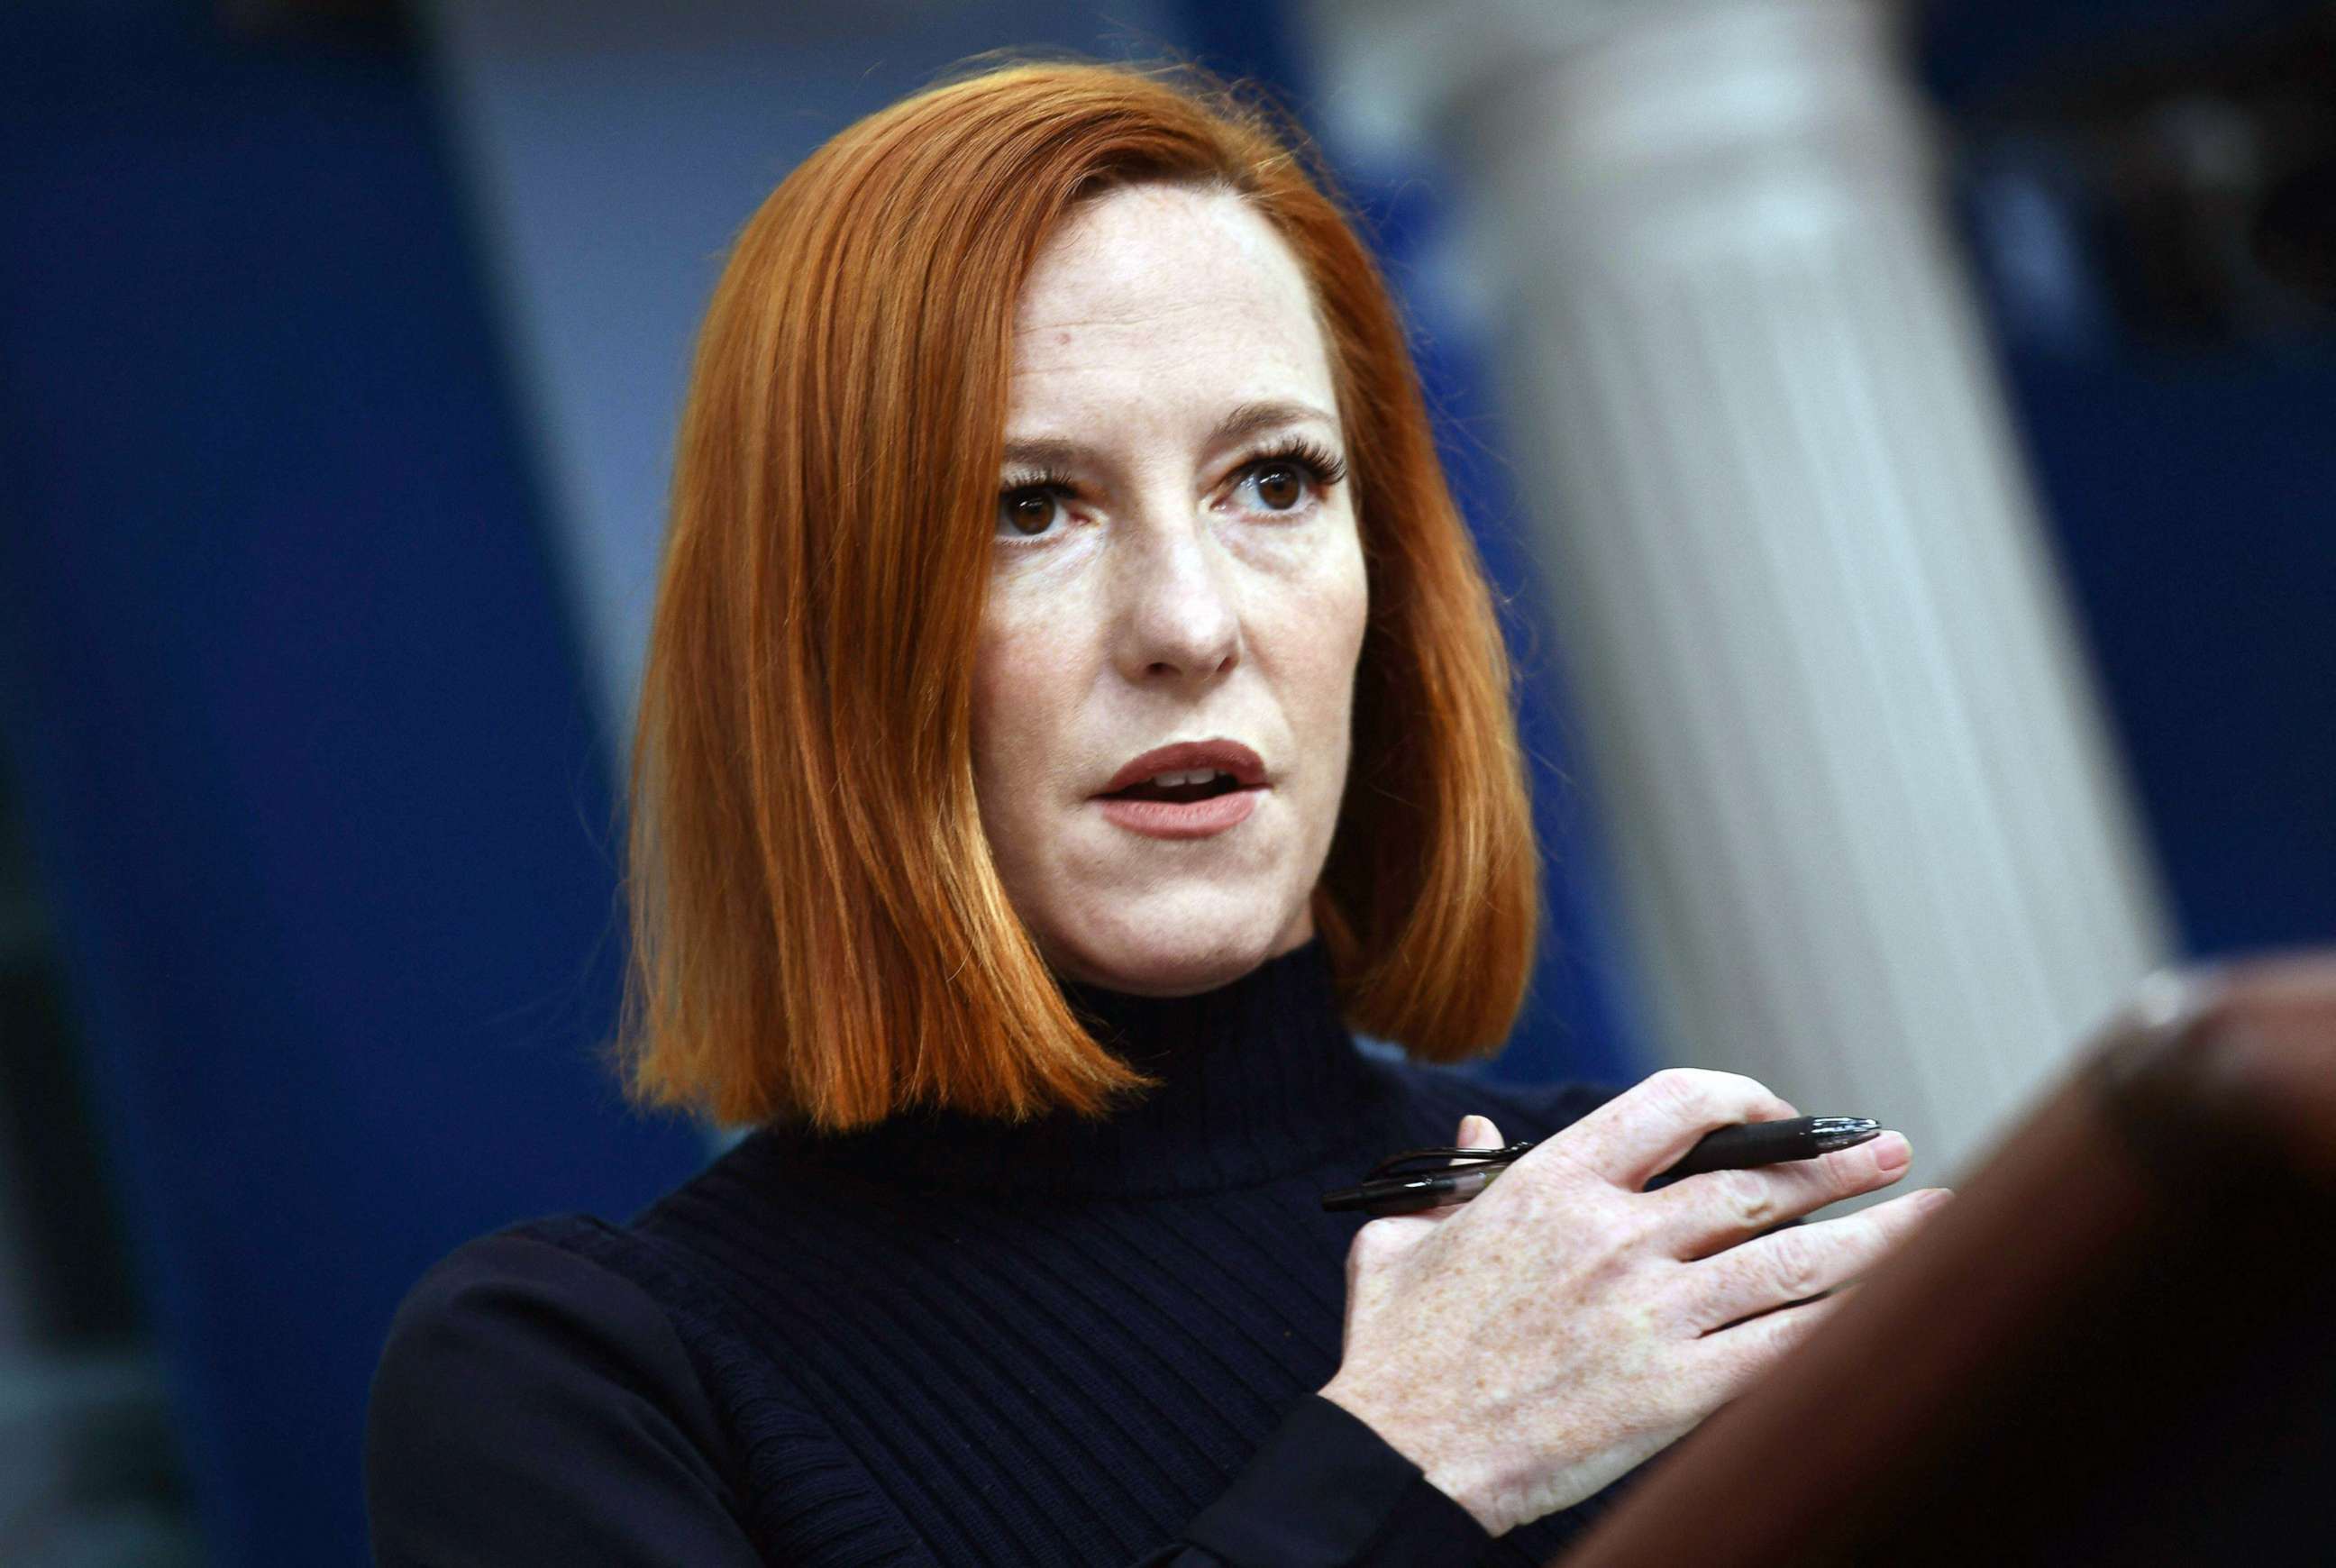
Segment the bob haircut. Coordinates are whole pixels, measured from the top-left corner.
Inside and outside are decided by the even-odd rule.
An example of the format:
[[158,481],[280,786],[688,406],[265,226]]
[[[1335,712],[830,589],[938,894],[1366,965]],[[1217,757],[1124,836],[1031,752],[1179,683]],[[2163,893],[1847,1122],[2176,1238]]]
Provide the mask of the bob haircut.
[[721,1125],[785,1119],[840,1130],[920,1105],[1012,1121],[1062,1108],[1098,1115],[1123,1092],[1153,1085],[1099,1044],[1073,1011],[1002,886],[980,823],[970,753],[971,674],[988,577],[1017,296],[1041,247],[1077,202],[1134,181],[1175,181],[1236,193],[1275,227],[1309,280],[1344,425],[1370,598],[1354,700],[1354,759],[1313,911],[1348,1026],[1439,1062],[1487,1054],[1512,1028],[1536,950],[1541,875],[1511,702],[1509,660],[1480,563],[1446,486],[1402,328],[1372,259],[1268,110],[1191,71],[1025,61],[934,86],[847,127],[786,177],[741,230],[704,318],[676,450],[669,521],[631,765],[627,893],[633,941],[614,1059],[636,1108],[685,1108]]

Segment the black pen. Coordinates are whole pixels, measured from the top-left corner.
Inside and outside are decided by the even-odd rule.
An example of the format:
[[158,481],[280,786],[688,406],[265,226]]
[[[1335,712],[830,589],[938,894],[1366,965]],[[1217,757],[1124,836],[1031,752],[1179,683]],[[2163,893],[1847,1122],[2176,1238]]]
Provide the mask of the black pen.
[[[1440,1149],[1412,1151],[1385,1159],[1360,1185],[1324,1193],[1321,1202],[1326,1212],[1362,1211],[1381,1217],[1465,1202],[1481,1193],[1501,1172],[1535,1145],[1529,1140],[1485,1150]],[[1750,1168],[1813,1158],[1878,1137],[1881,1124],[1865,1117],[1806,1116],[1724,1126],[1704,1135],[1681,1160],[1650,1180],[1645,1190],[1653,1191],[1689,1175],[1724,1169]],[[1442,1167],[1393,1174],[1389,1168],[1423,1159],[1443,1160]]]

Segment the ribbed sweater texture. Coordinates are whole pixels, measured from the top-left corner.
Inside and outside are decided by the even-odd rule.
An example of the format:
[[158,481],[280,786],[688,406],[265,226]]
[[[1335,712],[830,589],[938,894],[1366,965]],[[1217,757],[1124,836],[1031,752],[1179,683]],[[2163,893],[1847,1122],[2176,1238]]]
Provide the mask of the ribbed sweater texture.
[[[517,1228],[629,1280],[662,1306],[712,1398],[755,1544],[768,1561],[828,1568],[906,1563],[1124,1565],[1180,1536],[1339,1363],[1346,1254],[1359,1219],[1321,1212],[1319,1197],[1398,1148],[1450,1143],[1465,1113],[1491,1114],[1507,1137],[1547,1135],[1605,1096],[1592,1088],[1515,1090],[1359,1048],[1341,1022],[1319,940],[1269,961],[1227,988],[1190,998],[1142,998],[1082,987],[1067,993],[1105,1043],[1164,1086],[1099,1124],[1066,1114],[1018,1125],[922,1112],[842,1136],[765,1127],[623,1225],[572,1214]],[[1491,1544],[1482,1563],[1543,1563],[1581,1524],[1586,1511],[1530,1524]]]

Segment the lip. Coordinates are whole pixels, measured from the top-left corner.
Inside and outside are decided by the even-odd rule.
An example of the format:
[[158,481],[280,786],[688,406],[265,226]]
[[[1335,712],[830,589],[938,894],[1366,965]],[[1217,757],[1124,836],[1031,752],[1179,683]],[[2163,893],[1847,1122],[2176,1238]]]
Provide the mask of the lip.
[[[1179,840],[1208,838],[1238,826],[1253,813],[1267,788],[1263,763],[1253,750],[1230,739],[1217,738],[1203,741],[1179,743],[1150,750],[1126,763],[1094,801],[1108,822],[1149,837]],[[1211,768],[1232,776],[1236,789],[1204,800],[1184,802],[1114,798],[1114,793],[1167,772],[1190,771]]]
[[1187,803],[1100,797],[1095,801],[1105,818],[1116,825],[1147,836],[1164,839],[1200,839],[1226,832],[1251,817],[1266,790],[1261,786],[1250,786],[1202,800]]
[[1203,741],[1178,743],[1147,751],[1125,763],[1097,794],[1111,794],[1165,772],[1181,772],[1210,767],[1229,774],[1243,790],[1266,783],[1264,767],[1258,755],[1247,746],[1229,739],[1216,738]]

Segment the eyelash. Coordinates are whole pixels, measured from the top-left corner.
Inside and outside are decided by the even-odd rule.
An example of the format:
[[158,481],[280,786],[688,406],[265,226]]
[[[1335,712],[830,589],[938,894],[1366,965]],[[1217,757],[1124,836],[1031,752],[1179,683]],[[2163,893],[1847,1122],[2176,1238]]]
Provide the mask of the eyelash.
[[1276,463],[1289,463],[1304,470],[1318,493],[1334,487],[1345,480],[1347,472],[1345,463],[1322,446],[1302,437],[1290,439],[1276,449],[1260,453],[1245,462],[1239,472],[1242,472]]
[[[1315,500],[1347,479],[1346,463],[1309,438],[1296,437],[1244,459],[1234,472],[1241,478],[1278,464],[1297,467],[1307,476]],[[1076,495],[1076,482],[1067,474],[1052,468],[1031,472],[1017,482],[1001,488],[998,497],[1001,506],[1010,496],[1042,491],[1063,502]],[[1054,538],[1054,531],[1019,537],[1001,530],[996,537],[1013,545],[1034,545]],[[1305,509],[1302,504],[1275,515],[1286,516]]]

